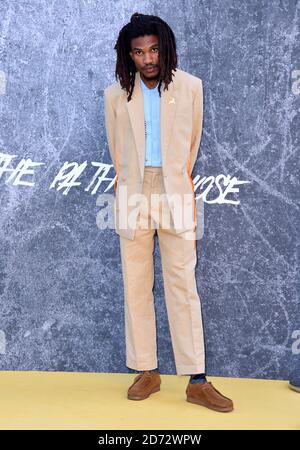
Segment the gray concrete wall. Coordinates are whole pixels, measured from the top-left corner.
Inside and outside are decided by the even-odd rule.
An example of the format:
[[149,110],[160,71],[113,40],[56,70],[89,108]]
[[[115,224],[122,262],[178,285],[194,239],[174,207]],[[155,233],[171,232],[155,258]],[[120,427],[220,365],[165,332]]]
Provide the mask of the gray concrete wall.
[[[112,194],[114,173],[109,156],[104,127],[103,104],[103,89],[114,80],[115,58],[114,44],[118,33],[134,11],[160,15],[172,27],[177,39],[180,68],[202,78],[204,89],[204,127],[199,156],[193,174],[196,179],[211,179],[212,187],[204,202],[204,234],[197,242],[198,262],[196,273],[205,329],[207,374],[221,376],[285,379],[300,357],[299,290],[299,215],[300,57],[299,44],[300,2],[295,0],[257,1],[250,0],[151,2],[114,1],[78,0],[61,2],[41,0],[1,0],[0,5],[0,254],[0,369],[5,370],[101,371],[126,372],[125,359],[123,289],[118,236],[113,229],[99,229],[101,194]],[[155,243],[155,290],[160,370],[164,373],[176,373],[164,300],[159,248]],[[215,184],[221,173],[220,186],[223,194],[229,179],[236,191],[222,196]],[[199,196],[207,185],[197,187]]]

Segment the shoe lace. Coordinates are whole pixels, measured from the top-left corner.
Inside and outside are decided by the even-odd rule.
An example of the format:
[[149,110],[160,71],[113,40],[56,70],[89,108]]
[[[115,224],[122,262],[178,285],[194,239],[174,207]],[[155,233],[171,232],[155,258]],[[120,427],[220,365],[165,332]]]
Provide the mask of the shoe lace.
[[152,379],[152,374],[148,372],[143,372],[139,374],[138,374],[134,380],[134,384],[140,380],[141,379],[149,380]]
[[231,399],[227,397],[214,387],[212,383],[210,382],[208,382],[205,387],[206,388],[207,388],[218,393],[221,397],[225,398],[231,401]]

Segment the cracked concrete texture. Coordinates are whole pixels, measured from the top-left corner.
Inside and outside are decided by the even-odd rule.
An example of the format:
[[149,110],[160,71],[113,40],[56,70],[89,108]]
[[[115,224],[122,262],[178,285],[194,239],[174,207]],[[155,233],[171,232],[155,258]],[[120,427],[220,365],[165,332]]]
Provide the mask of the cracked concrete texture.
[[[118,237],[113,230],[98,231],[95,218],[98,211],[95,199],[78,186],[66,195],[48,188],[59,166],[65,161],[98,161],[110,163],[105,135],[103,109],[103,89],[114,81],[115,57],[114,45],[118,32],[136,9],[136,2],[83,0],[62,3],[43,0],[20,1],[9,0],[0,2],[0,152],[17,155],[17,160],[28,158],[45,163],[47,168],[35,173],[33,188],[5,183],[5,174],[0,179],[0,302],[0,370],[46,370],[126,372],[125,360],[123,288]],[[239,205],[205,204],[205,225],[203,239],[197,242],[198,260],[196,275],[202,306],[206,346],[206,362],[208,375],[284,379],[300,365],[298,352],[299,306],[299,225],[300,65],[300,1],[238,1],[197,0],[175,2],[139,1],[138,11],[158,15],[168,22],[176,35],[179,58],[179,67],[202,78],[204,90],[204,127],[198,159],[193,173],[205,176],[230,175],[248,181],[233,198],[240,200]],[[158,242],[155,251],[156,276],[154,293],[156,302],[159,364],[162,373],[176,373],[165,306]],[[90,179],[92,172],[89,167],[80,181]]]

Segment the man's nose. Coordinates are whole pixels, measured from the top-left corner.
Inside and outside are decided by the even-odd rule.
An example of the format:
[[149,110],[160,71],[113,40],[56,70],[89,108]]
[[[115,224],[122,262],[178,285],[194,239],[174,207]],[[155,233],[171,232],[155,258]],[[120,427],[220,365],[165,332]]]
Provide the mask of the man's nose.
[[152,55],[149,53],[145,53],[144,60],[144,64],[148,65],[152,64],[153,60],[153,55]]

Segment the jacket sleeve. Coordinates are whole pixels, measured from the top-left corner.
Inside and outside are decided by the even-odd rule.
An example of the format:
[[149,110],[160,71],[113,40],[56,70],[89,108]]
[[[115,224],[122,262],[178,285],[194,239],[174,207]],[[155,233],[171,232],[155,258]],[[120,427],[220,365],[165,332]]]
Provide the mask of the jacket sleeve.
[[202,132],[203,118],[203,84],[201,79],[199,79],[199,83],[197,83],[197,87],[195,96],[193,102],[193,125],[192,138],[190,152],[190,174],[192,173],[197,157],[198,152],[200,144]]
[[115,172],[117,172],[116,161],[116,157],[115,140],[114,136],[115,124],[115,115],[112,103],[107,93],[107,91],[105,88],[104,93],[104,106],[105,124],[107,141],[111,159],[115,170]]

